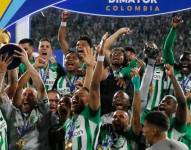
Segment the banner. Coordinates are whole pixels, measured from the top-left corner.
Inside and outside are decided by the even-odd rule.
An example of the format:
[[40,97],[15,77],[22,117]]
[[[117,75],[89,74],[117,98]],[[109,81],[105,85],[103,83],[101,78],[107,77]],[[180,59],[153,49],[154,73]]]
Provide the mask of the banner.
[[17,22],[20,19],[24,17],[44,9],[48,7],[53,6],[60,9],[64,9],[76,12],[95,15],[109,16],[120,17],[133,17],[146,16],[159,15],[169,13],[186,10],[191,8],[191,1],[189,0],[133,0],[0,0],[0,28],[6,28]]

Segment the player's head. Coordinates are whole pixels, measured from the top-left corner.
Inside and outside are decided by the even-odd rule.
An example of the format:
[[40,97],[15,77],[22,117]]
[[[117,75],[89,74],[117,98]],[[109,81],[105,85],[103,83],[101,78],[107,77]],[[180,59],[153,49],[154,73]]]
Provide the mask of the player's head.
[[187,75],[190,73],[191,73],[191,52],[186,51],[180,56],[179,60],[179,64],[181,69],[181,73]]
[[164,136],[166,131],[169,129],[169,120],[167,116],[162,112],[158,111],[152,111],[154,112],[150,112],[145,118],[143,129],[143,134],[146,138],[150,145],[154,144],[154,140],[159,137]]
[[113,115],[112,122],[112,127],[114,131],[120,134],[120,133],[124,133],[127,129],[130,122],[130,117],[128,113],[122,110],[116,110]]
[[83,56],[85,47],[86,48],[92,48],[92,42],[90,38],[86,36],[82,36],[78,38],[80,39],[77,40],[76,47],[76,51],[80,57],[81,59]]
[[51,41],[47,38],[42,38],[39,43],[39,48],[38,46],[39,54],[39,55],[43,57],[45,59],[50,59],[52,55],[52,50]]

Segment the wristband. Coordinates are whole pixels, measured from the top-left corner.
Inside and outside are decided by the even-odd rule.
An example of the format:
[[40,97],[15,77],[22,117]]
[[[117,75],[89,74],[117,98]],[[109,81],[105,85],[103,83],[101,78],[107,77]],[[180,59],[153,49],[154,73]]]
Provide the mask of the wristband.
[[105,57],[106,56],[102,56],[98,55],[97,60],[98,61],[103,62]]
[[66,27],[67,23],[68,22],[64,22],[62,21],[60,25],[62,27]]

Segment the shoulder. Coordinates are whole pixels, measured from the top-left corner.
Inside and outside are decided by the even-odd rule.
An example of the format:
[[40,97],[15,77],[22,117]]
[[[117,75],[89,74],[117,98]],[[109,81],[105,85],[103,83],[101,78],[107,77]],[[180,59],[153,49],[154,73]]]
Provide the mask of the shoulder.
[[168,140],[170,145],[169,146],[169,147],[173,147],[171,148],[175,150],[181,150],[179,149],[184,150],[188,150],[188,147],[183,143],[182,142],[171,139],[172,140]]

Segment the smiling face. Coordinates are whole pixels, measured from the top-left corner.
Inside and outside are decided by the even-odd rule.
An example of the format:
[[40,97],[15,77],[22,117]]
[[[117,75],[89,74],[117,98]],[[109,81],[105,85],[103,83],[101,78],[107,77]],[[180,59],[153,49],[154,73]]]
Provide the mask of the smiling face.
[[127,111],[128,107],[130,106],[129,97],[127,94],[122,91],[119,91],[115,93],[113,97],[113,106],[115,110],[123,110]]
[[48,60],[51,58],[52,54],[52,50],[51,43],[49,41],[43,40],[39,42],[39,49],[38,47],[39,51],[39,56],[40,56],[45,59]]
[[79,58],[76,53],[70,53],[66,55],[65,62],[64,61],[66,69],[66,70],[70,72],[75,71],[79,68],[80,64],[80,62]]
[[76,91],[75,92],[72,98],[71,111],[75,114],[80,114],[83,110],[85,106],[88,102],[89,96],[89,92],[86,90],[82,88],[80,89],[79,89]]

